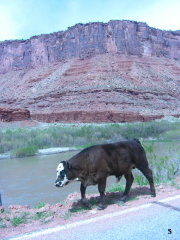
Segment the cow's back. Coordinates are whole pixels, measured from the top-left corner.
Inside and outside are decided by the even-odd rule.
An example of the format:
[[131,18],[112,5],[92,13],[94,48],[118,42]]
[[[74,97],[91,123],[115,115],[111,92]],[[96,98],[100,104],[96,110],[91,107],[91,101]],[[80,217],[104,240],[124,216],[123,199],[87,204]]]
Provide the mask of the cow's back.
[[91,148],[89,154],[90,152],[90,157],[89,159],[91,163],[99,169],[101,168],[104,171],[106,171],[113,175],[117,173],[117,175],[123,174],[131,168],[133,167],[140,166],[146,167],[149,165],[148,164],[145,152],[139,140],[137,139],[133,139],[133,140],[117,142],[117,143],[98,145]]
[[70,159],[71,164],[76,168],[80,168],[83,174],[89,176],[89,175],[94,176],[98,173],[99,175],[104,174],[108,176],[113,175],[119,176],[126,172],[134,166],[143,164],[147,162],[144,150],[139,141],[137,140],[132,140],[130,141],[123,141],[115,143],[109,144],[95,145],[87,148],[83,150],[79,153]]

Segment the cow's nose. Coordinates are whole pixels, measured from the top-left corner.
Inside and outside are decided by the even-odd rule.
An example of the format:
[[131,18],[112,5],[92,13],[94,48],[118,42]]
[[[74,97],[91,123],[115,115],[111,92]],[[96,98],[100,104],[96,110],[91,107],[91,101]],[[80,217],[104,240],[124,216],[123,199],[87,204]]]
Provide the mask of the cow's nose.
[[61,187],[60,186],[59,182],[55,182],[55,184],[53,184],[57,187]]

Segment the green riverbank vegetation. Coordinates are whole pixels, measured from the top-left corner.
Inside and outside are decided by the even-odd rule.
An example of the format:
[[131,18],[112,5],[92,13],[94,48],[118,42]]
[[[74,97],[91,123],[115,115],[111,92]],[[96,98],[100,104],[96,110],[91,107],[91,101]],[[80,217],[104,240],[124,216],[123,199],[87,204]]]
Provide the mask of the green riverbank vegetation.
[[68,147],[77,146],[83,147],[95,144],[115,142],[127,138],[136,138],[145,139],[149,138],[160,139],[164,141],[173,141],[180,140],[180,122],[170,122],[164,120],[160,121],[155,121],[143,123],[133,123],[119,124],[115,123],[111,124],[87,124],[75,125],[71,124],[67,125],[54,126],[50,125],[49,127],[41,128],[20,128],[14,129],[0,130],[0,154],[10,152],[11,156],[19,157],[33,155],[37,152],[38,149],[42,149],[58,147]]
[[[139,122],[135,123],[124,123],[120,124],[116,123],[102,124],[79,124],[47,125],[46,127],[32,128],[23,128],[0,130],[0,155],[9,152],[12,157],[22,157],[35,155],[38,149],[43,149],[57,147],[76,147],[79,149],[95,144],[115,142],[124,139],[139,138],[146,151],[149,163],[154,173],[155,182],[160,182],[172,179],[180,167],[179,168],[180,152],[179,144],[180,142],[180,120],[170,122],[166,120],[155,121],[142,123]],[[135,170],[135,182],[141,185],[148,184],[144,176],[142,176],[140,172]]]

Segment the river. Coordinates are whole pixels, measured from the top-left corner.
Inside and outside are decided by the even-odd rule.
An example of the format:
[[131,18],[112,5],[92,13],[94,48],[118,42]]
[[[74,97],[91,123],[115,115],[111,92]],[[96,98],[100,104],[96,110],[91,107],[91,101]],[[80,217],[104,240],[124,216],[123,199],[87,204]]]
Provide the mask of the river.
[[[77,151],[68,152],[51,155],[36,156],[23,158],[5,159],[0,159],[0,191],[2,199],[2,204],[6,207],[11,204],[29,205],[32,206],[36,205],[39,202],[47,202],[53,204],[65,200],[68,195],[73,192],[80,192],[80,182],[73,182],[66,186],[62,188],[58,188],[54,186],[54,184],[56,177],[56,170],[57,166],[60,161],[69,159],[69,158],[77,153]],[[87,188],[87,193],[98,193],[97,186],[91,186]],[[116,181],[114,177],[110,177],[108,180],[107,185],[114,183]]]

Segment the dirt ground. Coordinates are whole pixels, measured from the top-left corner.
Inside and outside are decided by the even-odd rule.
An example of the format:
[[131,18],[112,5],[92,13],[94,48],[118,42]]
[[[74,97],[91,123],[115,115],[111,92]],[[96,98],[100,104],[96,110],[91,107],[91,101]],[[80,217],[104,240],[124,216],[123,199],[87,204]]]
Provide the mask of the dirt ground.
[[80,193],[73,193],[68,196],[64,203],[58,203],[54,205],[47,204],[39,208],[30,208],[29,206],[11,205],[3,211],[3,207],[1,210],[0,217],[0,235],[1,239],[8,237],[12,237],[21,234],[30,232],[36,230],[53,227],[70,223],[95,217],[113,212],[148,203],[179,194],[180,194],[180,177],[175,178],[175,184],[164,184],[156,185],[157,196],[153,199],[150,194],[149,186],[139,186],[133,185],[129,196],[129,200],[124,204],[120,204],[119,199],[123,192],[106,193],[106,209],[99,211],[96,208],[100,197],[96,194],[92,194],[87,196],[88,200],[92,207],[91,209],[86,209],[81,205],[80,200]]

